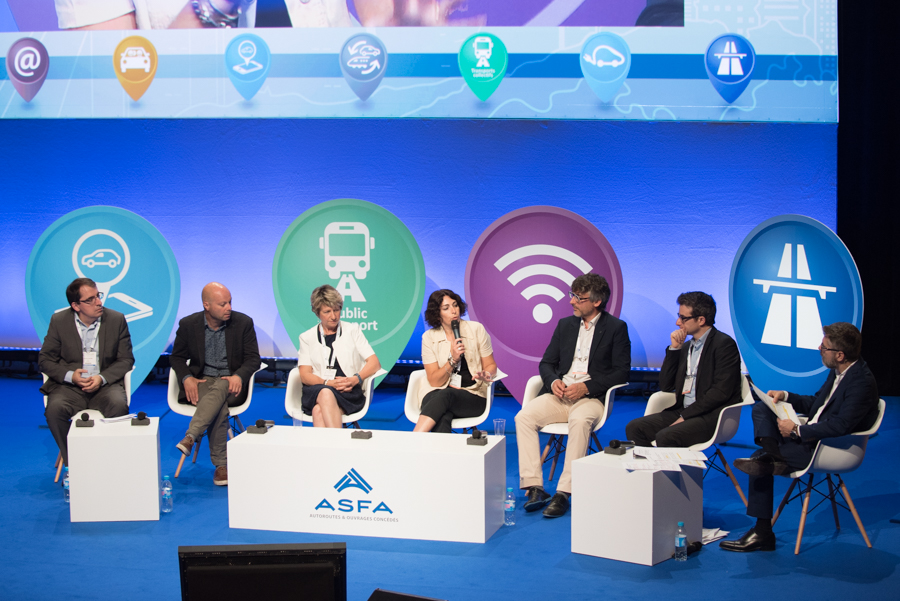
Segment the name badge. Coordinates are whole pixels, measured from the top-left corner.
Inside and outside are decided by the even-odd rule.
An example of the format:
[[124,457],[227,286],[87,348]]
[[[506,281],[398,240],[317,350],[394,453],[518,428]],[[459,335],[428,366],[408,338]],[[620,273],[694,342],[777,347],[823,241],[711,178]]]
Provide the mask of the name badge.
[[324,372],[322,377],[327,381],[332,380],[336,378],[337,370],[334,368],[325,368]]
[[686,376],[682,393],[686,395],[690,393],[693,387],[694,380],[694,376]]
[[449,382],[449,386],[453,388],[460,389],[461,387],[461,374],[455,373],[451,375]]
[[99,374],[100,372],[97,360],[97,351],[83,351],[83,367],[86,371],[85,377],[91,377]]

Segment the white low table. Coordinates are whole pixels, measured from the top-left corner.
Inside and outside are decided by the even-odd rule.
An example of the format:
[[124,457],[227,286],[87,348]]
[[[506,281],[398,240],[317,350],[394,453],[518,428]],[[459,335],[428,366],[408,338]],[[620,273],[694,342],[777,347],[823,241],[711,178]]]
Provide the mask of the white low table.
[[73,419],[68,435],[68,449],[70,472],[70,517],[72,522],[95,522],[159,520],[160,508],[160,459],[158,425],[160,418],[151,418],[149,426],[132,426],[130,420],[108,424],[96,420],[93,428],[77,428]]
[[645,471],[627,471],[622,466],[622,461],[634,459],[630,448],[625,455],[620,456],[598,453],[573,461],[572,485],[571,552],[647,565],[655,565],[673,556],[678,521],[684,521],[688,541],[700,541],[702,531],[702,496],[703,468],[682,465],[683,472]]
[[229,524],[234,528],[483,543],[503,524],[506,470],[505,437],[489,436],[487,446],[466,445],[467,435],[374,430],[369,440],[350,439],[352,430],[281,426],[274,426],[265,434],[243,433],[228,442],[229,498]]

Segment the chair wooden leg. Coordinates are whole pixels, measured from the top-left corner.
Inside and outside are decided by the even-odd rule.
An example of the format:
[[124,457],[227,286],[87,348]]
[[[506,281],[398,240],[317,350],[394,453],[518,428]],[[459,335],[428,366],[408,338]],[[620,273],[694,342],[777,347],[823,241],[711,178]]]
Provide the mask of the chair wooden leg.
[[789,499],[792,492],[797,484],[798,480],[796,479],[792,479],[791,483],[778,508],[773,517],[771,522],[772,526],[774,526],[782,511]]
[[872,548],[872,545],[866,533],[858,513],[854,505],[844,482],[842,481],[840,487],[845,499],[864,540],[868,548]]
[[196,463],[201,445],[202,445],[203,436],[201,436],[196,442],[195,444],[193,456],[192,463]]
[[178,466],[174,475],[174,478],[178,478],[184,462],[187,456],[187,455],[182,454]]
[[831,474],[826,474],[827,481],[829,490],[829,499],[831,503],[834,518],[837,531],[840,530],[840,526],[838,512],[837,503],[835,498],[836,494],[836,490],[834,486],[831,478]]
[[716,451],[727,475],[730,479],[735,487],[745,507],[749,505],[747,499],[735,477],[726,459],[719,449],[717,447]]
[[232,428],[228,428],[227,433],[229,441],[230,440],[234,437]]
[[541,456],[541,465],[547,460],[551,446],[555,439],[557,435],[551,435],[549,440]]
[[810,475],[808,486],[804,498],[798,531],[794,554],[798,556],[800,547],[805,526],[811,493],[814,475]]
[[58,452],[58,454],[56,460],[54,464],[54,468],[58,468],[62,460],[61,452]]
[[58,483],[62,470],[63,466],[63,462],[61,458],[61,454],[60,453],[59,463],[58,461],[57,468],[54,483]]

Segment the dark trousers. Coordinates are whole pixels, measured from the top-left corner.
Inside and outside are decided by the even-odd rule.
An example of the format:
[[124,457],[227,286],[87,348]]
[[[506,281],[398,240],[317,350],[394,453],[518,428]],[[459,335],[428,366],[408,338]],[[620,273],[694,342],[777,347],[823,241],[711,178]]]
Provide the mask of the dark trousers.
[[[767,452],[788,463],[792,471],[804,469],[809,463],[817,443],[805,443],[782,437],[778,429],[776,416],[763,402],[757,402],[753,407],[752,412],[755,440]],[[774,475],[766,476],[750,476],[747,515],[760,519],[771,519],[773,515],[774,495]]]
[[626,435],[628,440],[633,441],[639,446],[650,446],[654,439],[658,447],[689,447],[695,444],[702,443],[710,439],[715,431],[718,420],[718,412],[688,419],[675,426],[671,426],[680,416],[680,409],[671,408],[658,413],[641,417],[633,420],[626,425]]
[[465,390],[448,387],[444,389],[434,390],[425,395],[422,402],[421,414],[434,420],[436,424],[432,431],[448,433],[452,431],[451,424],[453,419],[479,416],[484,412],[487,399]]
[[85,393],[77,386],[65,384],[56,387],[48,396],[48,401],[45,413],[48,426],[60,450],[65,465],[68,466],[67,441],[71,418],[80,412],[89,409],[96,410],[102,413],[104,417],[110,418],[122,416],[128,414],[128,404],[123,381],[101,386],[95,393]]

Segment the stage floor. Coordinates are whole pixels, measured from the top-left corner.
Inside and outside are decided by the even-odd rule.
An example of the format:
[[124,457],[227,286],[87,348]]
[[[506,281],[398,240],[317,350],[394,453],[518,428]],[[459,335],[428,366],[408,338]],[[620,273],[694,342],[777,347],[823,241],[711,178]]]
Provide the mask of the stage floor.
[[[775,527],[779,542],[776,553],[733,554],[710,545],[684,563],[666,561],[652,568],[570,553],[570,515],[554,520],[518,511],[516,526],[501,528],[485,545],[241,530],[228,527],[227,488],[214,486],[206,443],[196,464],[187,463],[175,485],[175,511],[156,522],[108,523],[71,523],[60,485],[53,483],[53,464],[57,450],[43,418],[39,381],[0,377],[7,427],[0,443],[0,517],[4,526],[0,555],[2,599],[180,599],[177,546],[346,541],[349,600],[363,601],[377,588],[451,600],[478,599],[662,599],[673,595],[718,601],[764,595],[795,599],[896,598],[900,582],[900,525],[889,522],[900,515],[900,474],[896,450],[900,444],[900,399],[890,398],[880,433],[870,441],[864,465],[845,479],[875,548],[867,549],[848,511],[840,510],[842,530],[836,531],[829,506],[818,507],[809,517],[800,556],[793,556],[800,502],[791,503]],[[167,412],[164,384],[144,384],[133,396],[132,409],[160,417],[162,472],[173,476],[180,454],[174,446],[184,434],[189,419]],[[753,524],[728,478],[711,472],[704,483],[704,527],[720,527],[740,535]],[[376,390],[370,419],[362,423],[368,429],[412,429],[402,412],[402,390]],[[246,426],[261,418],[289,424],[284,409],[284,389],[258,385],[243,421]],[[518,406],[514,399],[497,398],[491,416],[507,418],[507,484],[518,488],[518,467],[513,418]],[[643,400],[619,396],[612,415],[599,435],[601,442],[624,437],[624,424],[643,413]],[[724,450],[730,462],[754,450],[749,412],[745,409],[739,434]],[[787,489],[787,479],[777,479],[776,499]],[[746,475],[737,474],[746,491]]]

